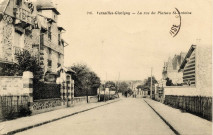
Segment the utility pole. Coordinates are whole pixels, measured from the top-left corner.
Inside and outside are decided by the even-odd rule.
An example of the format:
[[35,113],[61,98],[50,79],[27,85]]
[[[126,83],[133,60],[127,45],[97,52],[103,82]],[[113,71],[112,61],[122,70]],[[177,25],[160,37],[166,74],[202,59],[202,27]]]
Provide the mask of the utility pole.
[[150,96],[152,100],[152,66],[151,68],[151,82],[150,95]]
[[106,73],[106,78],[105,83],[104,96],[104,103],[106,101],[105,98],[106,85],[107,81],[107,71]]
[[118,75],[117,88],[117,92],[119,98],[118,90],[119,86],[120,73],[120,71]]

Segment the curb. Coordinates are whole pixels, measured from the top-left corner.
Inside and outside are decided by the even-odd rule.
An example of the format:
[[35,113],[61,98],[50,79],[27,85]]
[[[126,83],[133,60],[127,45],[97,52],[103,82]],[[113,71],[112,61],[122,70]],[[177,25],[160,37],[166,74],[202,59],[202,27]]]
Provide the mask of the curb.
[[143,99],[154,112],[165,122],[168,127],[169,125],[169,127],[176,135],[180,135],[180,134],[170,123],[157,112],[147,101]]
[[80,113],[88,111],[93,109],[107,105],[113,103],[120,101],[122,99],[118,99],[120,100],[112,101],[112,102],[97,106],[87,109],[77,112],[72,113],[68,115],[67,115],[57,118],[43,122],[33,125],[23,128],[22,128],[12,131],[7,132],[6,135],[12,135],[16,133],[24,131],[30,129],[44,125],[52,122],[66,118]]

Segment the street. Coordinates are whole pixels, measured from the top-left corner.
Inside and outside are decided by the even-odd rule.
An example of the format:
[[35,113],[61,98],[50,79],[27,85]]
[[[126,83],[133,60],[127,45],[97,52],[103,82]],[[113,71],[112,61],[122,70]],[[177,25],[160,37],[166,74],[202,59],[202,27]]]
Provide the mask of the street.
[[69,134],[78,135],[157,135],[170,135],[174,134],[173,132],[160,118],[145,102],[142,98],[138,99],[129,98],[101,107],[85,112],[63,119],[44,125],[24,131],[17,134],[18,135],[49,135],[47,134],[54,135],[71,135]]

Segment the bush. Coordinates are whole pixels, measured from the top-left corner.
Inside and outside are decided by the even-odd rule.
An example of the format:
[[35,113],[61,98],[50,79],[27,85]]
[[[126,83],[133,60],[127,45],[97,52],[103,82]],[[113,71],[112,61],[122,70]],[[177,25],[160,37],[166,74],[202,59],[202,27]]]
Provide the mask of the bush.
[[61,95],[60,90],[61,85],[59,84],[50,83],[38,82],[34,82],[33,89],[34,90],[33,93],[34,100],[45,99],[60,98]]
[[2,109],[2,115],[4,120],[11,120],[15,118],[16,118],[17,114],[15,110],[15,107],[13,106],[5,108]]
[[32,113],[32,112],[29,107],[21,106],[19,106],[18,115],[18,117],[22,117],[31,115]]

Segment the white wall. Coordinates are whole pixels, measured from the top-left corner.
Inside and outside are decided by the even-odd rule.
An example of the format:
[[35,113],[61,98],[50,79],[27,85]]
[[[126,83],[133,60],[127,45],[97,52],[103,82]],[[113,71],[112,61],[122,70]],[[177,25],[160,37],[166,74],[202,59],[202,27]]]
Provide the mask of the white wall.
[[189,96],[195,96],[199,95],[199,90],[196,89],[196,87],[182,86],[166,86],[168,87],[164,87],[164,96],[167,95],[177,95],[182,96],[180,95]]

